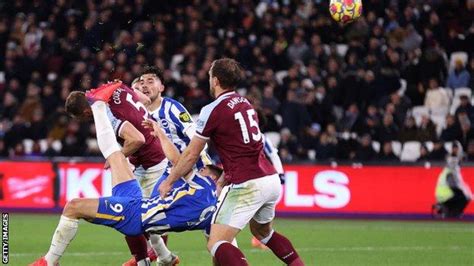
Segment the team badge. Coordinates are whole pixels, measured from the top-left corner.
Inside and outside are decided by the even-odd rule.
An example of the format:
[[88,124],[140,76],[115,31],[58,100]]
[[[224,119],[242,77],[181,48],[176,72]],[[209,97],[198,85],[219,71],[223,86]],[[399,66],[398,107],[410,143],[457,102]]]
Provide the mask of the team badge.
[[168,121],[165,119],[161,119],[161,124],[163,128],[168,128],[169,126]]
[[190,115],[186,112],[181,112],[179,115],[179,119],[183,122],[190,122],[191,120],[191,119]]

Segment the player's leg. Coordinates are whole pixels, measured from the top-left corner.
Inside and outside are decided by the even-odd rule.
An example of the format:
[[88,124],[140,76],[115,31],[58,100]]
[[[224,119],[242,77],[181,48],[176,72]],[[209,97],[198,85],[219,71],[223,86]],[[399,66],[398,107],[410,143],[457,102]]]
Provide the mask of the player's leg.
[[284,236],[274,231],[272,227],[272,222],[261,224],[252,219],[249,225],[251,231],[253,235],[265,245],[270,248],[277,257],[288,265],[295,266],[304,265],[298,254],[294,248],[291,242]]
[[[99,148],[109,164],[112,176],[112,185],[115,189],[117,185],[134,179],[133,174],[116,140],[116,137],[110,121],[108,118],[106,108],[106,103],[99,99],[91,104],[91,108],[96,128],[97,139]],[[128,246],[138,265],[147,263],[148,254],[147,253],[147,240],[142,234],[137,236],[127,236],[126,238]]]
[[238,265],[248,265],[247,261],[244,254],[240,250],[240,249],[232,244],[235,240],[235,238],[240,231],[241,230],[228,225],[220,224],[211,224],[211,232],[209,238],[207,247],[213,258],[214,264],[219,265],[227,265],[231,266]]
[[45,256],[32,264],[30,265],[56,265],[70,243],[74,238],[77,233],[78,227],[79,219],[84,218],[82,219],[90,220],[94,218],[97,211],[99,202],[98,199],[73,199],[67,203],[60,218],[58,225],[53,235],[49,250]]
[[[249,265],[243,253],[235,246],[231,243],[239,232],[243,229],[253,216],[259,207],[253,196],[251,185],[243,183],[240,187],[227,186],[223,188],[218,201],[217,210],[214,214],[209,237],[208,245],[208,249],[213,257],[215,264],[220,265]],[[247,204],[241,204],[244,200]]]
[[288,265],[297,266],[304,265],[298,254],[291,243],[287,238],[273,230],[272,226],[272,222],[275,216],[275,210],[276,204],[281,193],[281,187],[278,176],[270,176],[259,179],[257,184],[260,188],[265,202],[257,212],[249,223],[250,230],[255,237],[272,250],[273,253],[281,260]]

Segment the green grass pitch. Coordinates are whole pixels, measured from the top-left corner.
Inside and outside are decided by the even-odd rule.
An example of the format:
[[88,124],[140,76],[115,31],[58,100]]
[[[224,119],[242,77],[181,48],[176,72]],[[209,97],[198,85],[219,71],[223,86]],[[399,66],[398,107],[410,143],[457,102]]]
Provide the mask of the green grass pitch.
[[[278,219],[275,224],[276,229],[290,238],[307,265],[454,265],[474,265],[474,224],[457,222],[428,222],[344,220],[300,220]],[[130,258],[123,236],[112,229],[83,222],[80,223],[78,234],[67,250],[61,261],[61,265],[119,265]],[[26,265],[45,253],[49,247],[50,241],[60,215],[38,215],[10,214],[10,265]],[[183,266],[210,265],[210,257],[205,249],[205,242],[201,232],[187,232],[178,234],[170,234],[170,248],[180,256]],[[247,257],[251,265],[283,265],[271,252],[252,248],[250,244],[250,234],[247,228],[238,237],[239,245]]]

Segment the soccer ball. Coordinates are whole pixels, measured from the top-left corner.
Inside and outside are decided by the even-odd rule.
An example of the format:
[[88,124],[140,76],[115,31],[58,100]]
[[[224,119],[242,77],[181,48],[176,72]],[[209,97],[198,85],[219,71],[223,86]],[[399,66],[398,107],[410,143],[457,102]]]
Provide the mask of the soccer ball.
[[358,18],[362,15],[362,0],[330,0],[329,10],[331,15],[334,20],[342,24],[346,24],[350,23]]

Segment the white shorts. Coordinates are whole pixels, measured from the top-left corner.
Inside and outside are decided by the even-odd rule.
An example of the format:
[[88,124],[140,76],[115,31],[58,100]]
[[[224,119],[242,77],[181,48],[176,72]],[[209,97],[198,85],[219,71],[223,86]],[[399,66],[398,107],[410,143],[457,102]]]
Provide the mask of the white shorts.
[[265,224],[270,222],[274,219],[275,213],[275,209],[277,202],[282,190],[278,173],[260,178],[250,180],[240,184],[232,184],[223,188],[218,200],[217,206],[217,210],[214,214],[212,224],[225,224],[241,230],[245,227],[252,218],[259,224]]
[[159,178],[164,174],[167,168],[168,162],[167,158],[160,163],[156,165],[145,170],[142,166],[135,168],[134,174],[142,190],[143,197],[150,197],[154,187]]

